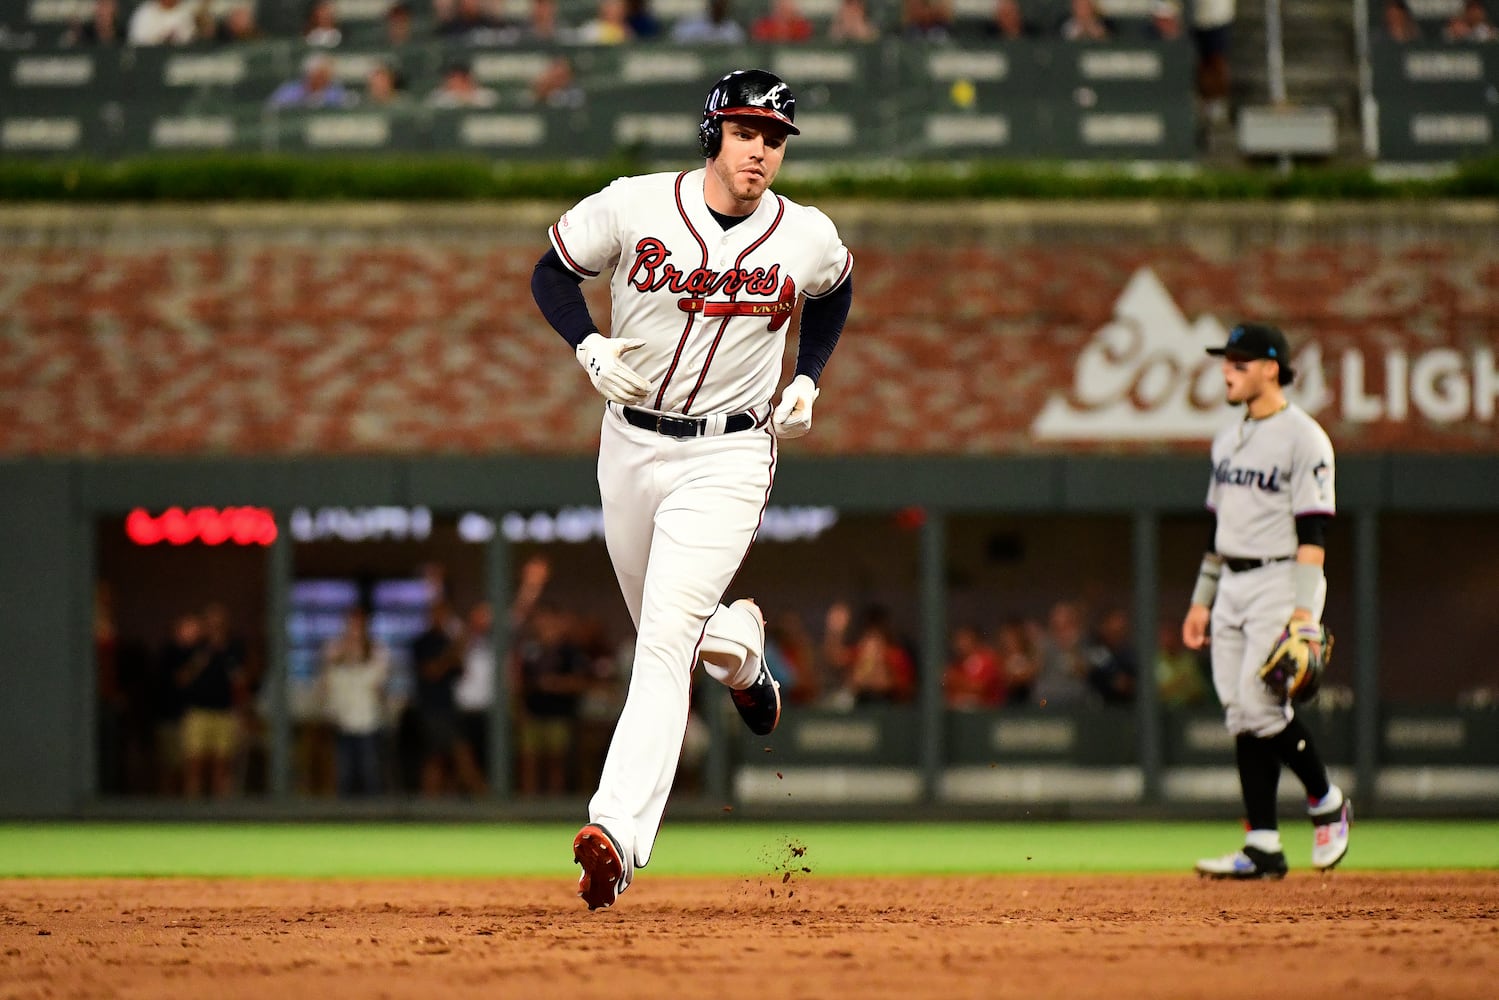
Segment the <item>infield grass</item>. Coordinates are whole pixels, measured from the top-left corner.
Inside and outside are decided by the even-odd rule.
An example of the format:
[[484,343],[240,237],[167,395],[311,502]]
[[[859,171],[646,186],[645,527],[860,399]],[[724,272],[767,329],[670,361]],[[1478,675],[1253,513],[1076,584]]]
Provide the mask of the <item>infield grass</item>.
[[[259,823],[65,823],[0,825],[0,877],[474,877],[555,876],[572,871],[570,843],[577,825],[529,823]],[[719,822],[665,824],[649,869],[656,875],[753,875],[804,864],[820,875],[1141,873],[1187,871],[1197,857],[1223,853],[1239,845],[1240,830],[1231,822],[897,823],[740,822],[730,819]],[[1499,820],[1395,821],[1356,822],[1347,870],[1499,869]],[[1282,832],[1292,870],[1309,866],[1311,833],[1304,820],[1283,822]]]

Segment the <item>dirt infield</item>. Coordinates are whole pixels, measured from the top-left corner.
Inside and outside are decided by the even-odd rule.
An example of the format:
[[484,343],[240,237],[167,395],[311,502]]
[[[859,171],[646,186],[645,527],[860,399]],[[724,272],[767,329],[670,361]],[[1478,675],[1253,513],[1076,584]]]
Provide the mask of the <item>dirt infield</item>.
[[0,880],[0,997],[272,997],[585,997],[595,998],[1052,997],[1494,997],[1499,979],[1499,872],[1427,874],[1296,873],[1279,883],[1227,884],[1182,877],[978,877],[863,879],[825,878],[795,870],[746,879],[673,879],[643,875],[614,908],[589,914],[564,880],[443,881]]

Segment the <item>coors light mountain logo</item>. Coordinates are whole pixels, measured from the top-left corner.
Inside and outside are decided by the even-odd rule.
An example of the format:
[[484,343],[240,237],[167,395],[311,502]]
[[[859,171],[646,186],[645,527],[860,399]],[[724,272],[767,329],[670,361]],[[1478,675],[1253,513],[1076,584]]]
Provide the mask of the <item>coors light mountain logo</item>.
[[[1031,427],[1032,436],[1041,440],[1183,440],[1210,439],[1216,430],[1232,419],[1233,409],[1226,403],[1219,359],[1204,354],[1207,348],[1225,344],[1228,330],[1213,316],[1201,316],[1190,323],[1150,268],[1142,268],[1134,273],[1116,304],[1114,319],[1097,331],[1077,359],[1072,389],[1051,396]],[[1329,402],[1317,347],[1312,344],[1293,360],[1299,379],[1288,395],[1313,414]]]

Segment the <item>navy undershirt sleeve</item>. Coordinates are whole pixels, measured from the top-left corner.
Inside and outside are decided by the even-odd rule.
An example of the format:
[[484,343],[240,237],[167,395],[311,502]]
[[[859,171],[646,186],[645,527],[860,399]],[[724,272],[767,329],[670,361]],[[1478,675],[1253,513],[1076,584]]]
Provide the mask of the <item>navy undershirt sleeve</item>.
[[1218,522],[1216,512],[1210,512],[1209,526],[1206,551],[1209,553],[1216,553],[1216,534]]
[[1310,513],[1295,517],[1298,545],[1311,545],[1325,548],[1326,529],[1331,519],[1329,515],[1322,513]]
[[568,269],[554,249],[549,248],[536,264],[531,281],[532,294],[543,315],[555,330],[575,349],[590,333],[599,332],[589,313],[586,301],[580,286],[582,279]]
[[839,286],[826,296],[816,299],[808,298],[803,305],[798,341],[798,355],[795,374],[808,376],[816,385],[839,339],[851,307],[853,292],[852,274]]

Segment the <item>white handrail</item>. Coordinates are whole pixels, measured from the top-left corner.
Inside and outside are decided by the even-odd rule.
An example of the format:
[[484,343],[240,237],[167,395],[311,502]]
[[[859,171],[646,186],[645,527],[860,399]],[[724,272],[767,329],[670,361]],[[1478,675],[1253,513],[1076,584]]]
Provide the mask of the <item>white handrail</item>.
[[1365,154],[1371,159],[1377,159],[1379,150],[1377,116],[1378,108],[1373,94],[1371,50],[1368,0],[1354,0],[1353,10],[1358,76],[1361,127]]
[[1287,100],[1282,32],[1282,17],[1280,0],[1265,0],[1265,26],[1267,53],[1267,80],[1270,100],[1273,105],[1283,105]]

